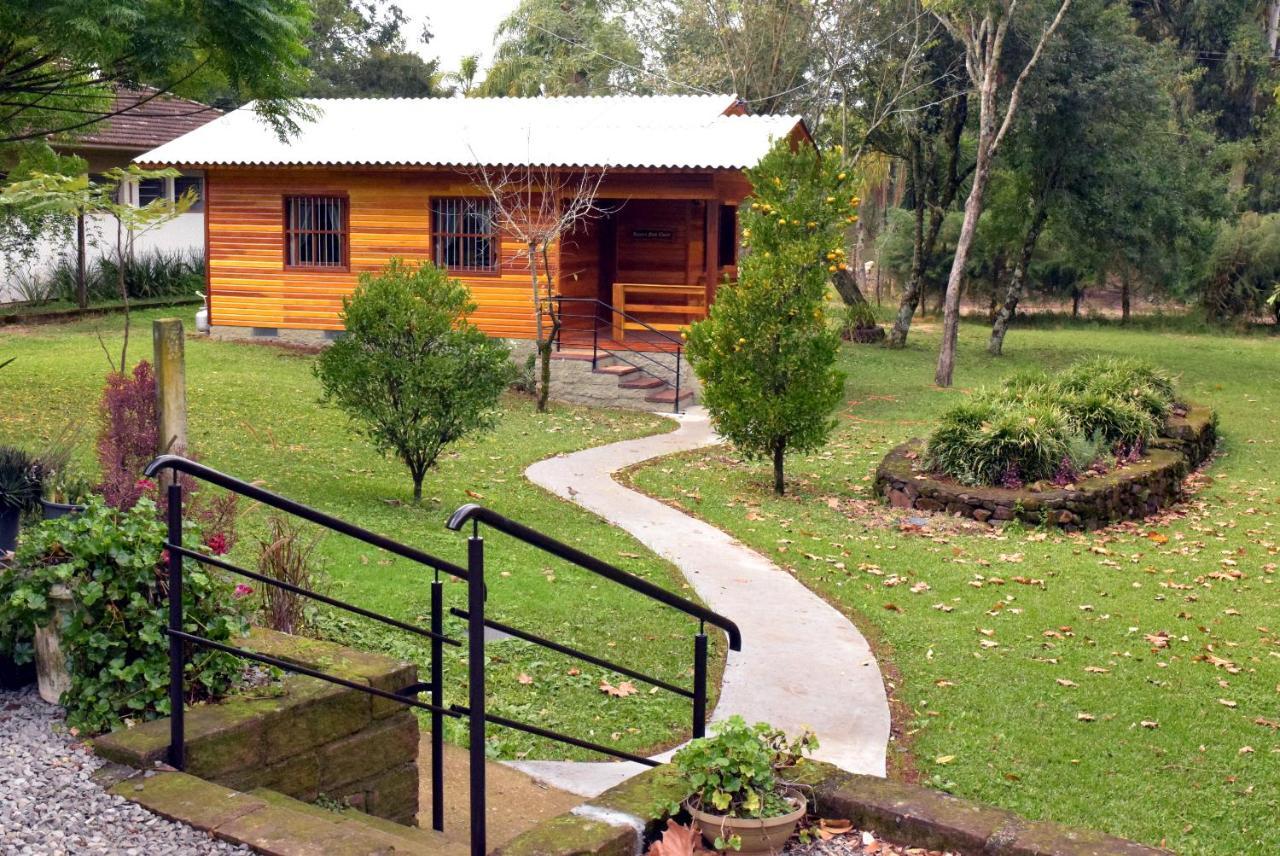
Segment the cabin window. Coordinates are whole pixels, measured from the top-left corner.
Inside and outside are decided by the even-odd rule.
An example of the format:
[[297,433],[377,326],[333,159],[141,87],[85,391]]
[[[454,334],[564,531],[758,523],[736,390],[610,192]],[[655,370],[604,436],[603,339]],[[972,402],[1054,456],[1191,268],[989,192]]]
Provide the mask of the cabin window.
[[490,273],[499,270],[499,251],[500,245],[493,200],[481,197],[445,197],[432,199],[431,210],[433,249],[433,258],[436,264],[457,272]]
[[345,268],[347,264],[348,237],[347,198],[339,196],[285,196],[285,262],[288,267]]
[[166,200],[166,180],[162,178],[147,178],[138,181],[138,207],[144,207],[157,200]]
[[188,210],[190,212],[198,212],[203,210],[203,179],[198,176],[178,176],[173,179],[173,197],[175,201],[181,198],[190,190],[194,196],[194,202]]

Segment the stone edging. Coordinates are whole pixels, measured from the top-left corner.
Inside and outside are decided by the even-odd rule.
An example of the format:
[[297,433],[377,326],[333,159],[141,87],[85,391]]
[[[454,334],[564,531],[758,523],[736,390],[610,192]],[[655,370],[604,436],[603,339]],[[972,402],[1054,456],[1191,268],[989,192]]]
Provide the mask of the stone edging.
[[1208,458],[1217,443],[1216,420],[1211,409],[1193,405],[1185,416],[1170,417],[1163,436],[1153,442],[1146,458],[1100,476],[1082,480],[1073,489],[1055,488],[1040,491],[964,485],[919,471],[916,465],[924,453],[924,441],[916,439],[900,445],[888,453],[876,470],[875,491],[895,507],[962,515],[982,522],[1018,519],[1035,525],[1048,523],[1068,529],[1095,529],[1119,520],[1144,518],[1182,499],[1184,477]]
[[[813,812],[823,817],[850,819],[856,827],[901,846],[944,850],[968,856],[1168,856],[1168,851],[1095,832],[1042,821],[1029,821],[1007,811],[964,800],[922,786],[870,776],[847,773],[823,762],[807,761],[795,773],[796,779],[814,798]],[[604,793],[600,797],[526,832],[495,852],[505,856],[568,856],[572,854],[625,854],[643,852],[644,846],[666,822],[657,806],[673,799],[673,769],[656,768]]]

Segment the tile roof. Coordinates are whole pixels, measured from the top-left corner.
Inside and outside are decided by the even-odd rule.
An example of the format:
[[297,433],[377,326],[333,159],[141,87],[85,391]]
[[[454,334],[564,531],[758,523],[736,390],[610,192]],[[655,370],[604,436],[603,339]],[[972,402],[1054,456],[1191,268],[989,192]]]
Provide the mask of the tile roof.
[[117,87],[111,112],[126,111],[110,117],[83,132],[64,135],[59,141],[64,146],[88,145],[135,150],[142,152],[163,145],[196,129],[223,115],[221,110],[198,102],[170,95],[157,95],[157,90],[149,87],[133,88]]
[[755,165],[775,139],[787,137],[801,125],[800,117],[732,115],[740,109],[736,97],[727,95],[528,98],[308,99],[317,114],[295,137],[283,143],[248,105],[135,159],[144,164],[200,166],[267,165],[499,166],[523,164],[570,167],[739,169]]

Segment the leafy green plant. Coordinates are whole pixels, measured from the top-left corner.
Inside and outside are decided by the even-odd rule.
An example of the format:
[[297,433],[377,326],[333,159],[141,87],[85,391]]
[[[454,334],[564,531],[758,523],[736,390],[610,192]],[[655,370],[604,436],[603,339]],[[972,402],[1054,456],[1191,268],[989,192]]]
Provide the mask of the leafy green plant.
[[926,464],[931,468],[951,476],[964,484],[977,485],[1005,484],[1011,487],[1013,481],[1028,482],[1051,478],[1068,451],[1067,442],[1070,435],[1066,418],[1062,411],[1039,402],[981,399],[959,405],[944,413],[927,443]]
[[868,303],[862,302],[844,306],[840,321],[839,330],[841,337],[847,340],[852,339],[857,331],[864,330],[877,326],[877,321],[874,312]]
[[[99,733],[136,719],[151,719],[169,713],[167,615],[168,578],[162,548],[166,532],[150,499],[144,498],[129,510],[117,510],[94,496],[82,513],[47,521],[29,530],[15,557],[14,568],[0,578],[0,628],[27,628],[47,623],[53,615],[51,589],[58,584],[69,589],[74,603],[62,632],[62,648],[67,652],[71,683],[62,699],[70,725],[88,733]],[[226,643],[248,627],[230,583],[220,575],[188,562],[183,587],[184,630]],[[187,651],[186,684],[189,701],[209,700],[228,693],[241,673],[240,660],[228,654],[194,646]],[[188,531],[183,541],[199,544],[198,531]],[[27,648],[18,648],[18,655],[29,656]]]
[[395,455],[411,472],[414,502],[420,501],[424,476],[447,445],[470,433],[490,429],[496,424],[498,399],[513,375],[508,346],[487,336],[466,319],[476,308],[465,285],[428,261],[416,266],[395,258],[379,275],[363,274],[354,294],[344,299],[342,317],[347,333],[320,356],[315,369],[326,399],[341,408],[382,453]]
[[[795,766],[803,756],[819,747],[816,736],[807,731],[794,739],[766,723],[747,724],[743,718],[736,715],[712,727],[713,735],[692,741],[673,756],[672,764],[680,776],[681,791],[678,798],[660,807],[668,813],[677,814],[684,802],[703,811],[741,818],[769,818],[787,814],[796,808],[786,800],[790,788],[781,772]],[[716,838],[716,849],[737,848],[736,842]]]
[[840,167],[840,156],[820,157],[810,145],[794,151],[782,140],[749,173],[756,196],[742,215],[744,253],[737,282],[722,284],[708,318],[692,326],[688,334],[688,356],[703,386],[703,401],[718,432],[747,457],[772,460],[775,493],[785,492],[784,464],[786,453],[811,451],[824,445],[834,425],[831,413],[843,393],[844,375],[835,368],[840,338],[824,321],[823,304],[829,276],[843,266],[842,228],[856,219],[857,200],[849,192],[854,183]]
[[[299,522],[283,514],[272,513],[266,519],[266,531],[258,540],[257,571],[270,579],[313,591],[319,587],[321,572],[316,551],[324,530],[308,535]],[[281,587],[263,584],[260,591],[261,619],[268,628],[285,633],[298,634],[308,627],[308,600],[302,596]]]

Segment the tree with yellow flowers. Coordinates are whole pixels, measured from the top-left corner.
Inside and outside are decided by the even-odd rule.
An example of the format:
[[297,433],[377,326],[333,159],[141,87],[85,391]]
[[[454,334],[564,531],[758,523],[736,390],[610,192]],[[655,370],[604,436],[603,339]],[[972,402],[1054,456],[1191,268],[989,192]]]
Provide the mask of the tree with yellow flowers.
[[717,431],[750,459],[766,458],[773,463],[775,493],[785,493],[784,462],[788,452],[810,452],[824,445],[835,423],[831,413],[842,396],[844,375],[834,367],[840,340],[823,317],[828,278],[847,267],[842,241],[844,229],[856,220],[859,201],[850,190],[856,185],[838,150],[821,155],[812,146],[781,141],[748,174],[755,192],[741,216],[743,251],[738,280],[721,285],[707,319],[694,325],[687,334],[689,359],[703,386],[703,400]]

